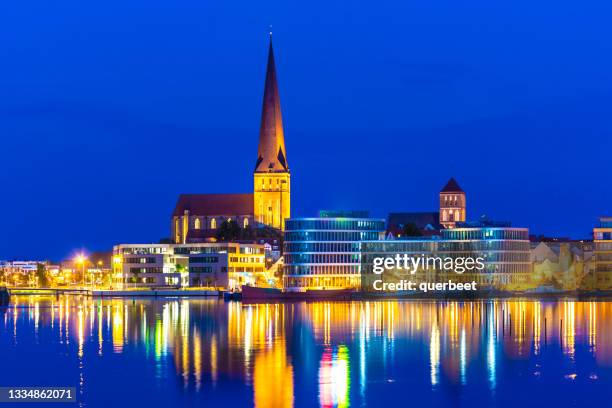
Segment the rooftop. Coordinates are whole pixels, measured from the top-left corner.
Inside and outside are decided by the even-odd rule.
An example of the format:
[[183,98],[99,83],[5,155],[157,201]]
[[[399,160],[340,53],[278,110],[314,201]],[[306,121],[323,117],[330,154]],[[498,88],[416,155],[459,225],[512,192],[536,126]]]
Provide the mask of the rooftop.
[[451,177],[447,183],[440,192],[464,192],[458,184],[456,180],[455,179]]
[[252,215],[254,206],[253,201],[253,194],[248,193],[244,194],[181,194],[173,212],[173,216],[182,216],[185,211],[189,211],[190,215],[205,216],[223,216]]

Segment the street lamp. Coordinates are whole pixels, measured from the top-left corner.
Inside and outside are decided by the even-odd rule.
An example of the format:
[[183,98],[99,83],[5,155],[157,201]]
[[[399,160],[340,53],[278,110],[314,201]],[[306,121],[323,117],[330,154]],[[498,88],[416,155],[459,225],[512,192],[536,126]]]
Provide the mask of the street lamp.
[[79,254],[75,259],[75,263],[77,264],[81,264],[82,266],[82,279],[83,287],[85,287],[85,267],[86,259],[83,254]]
[[113,276],[116,274],[120,274],[121,277],[122,273],[122,259],[121,255],[115,255],[112,260],[113,264],[110,277],[110,284],[111,290],[113,287]]
[[[101,275],[99,275],[103,280],[103,271],[102,273],[103,262],[104,261],[100,260],[97,262],[98,268],[98,273]],[[92,289],[94,285],[93,279],[92,277]]]

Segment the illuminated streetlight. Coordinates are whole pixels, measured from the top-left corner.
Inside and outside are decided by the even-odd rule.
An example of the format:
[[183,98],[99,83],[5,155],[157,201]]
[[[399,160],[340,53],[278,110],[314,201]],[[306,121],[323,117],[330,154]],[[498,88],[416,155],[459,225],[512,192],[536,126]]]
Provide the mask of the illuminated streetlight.
[[75,259],[75,263],[77,264],[81,264],[82,266],[82,273],[83,279],[82,277],[83,283],[82,281],[84,288],[85,286],[85,265],[87,260],[85,256],[81,253]]

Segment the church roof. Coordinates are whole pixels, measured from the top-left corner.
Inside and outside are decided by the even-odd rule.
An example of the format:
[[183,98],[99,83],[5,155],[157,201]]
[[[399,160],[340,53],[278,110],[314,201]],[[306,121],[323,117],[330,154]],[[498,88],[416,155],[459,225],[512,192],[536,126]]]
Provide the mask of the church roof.
[[447,183],[440,192],[463,192],[463,191],[455,179],[451,177]]
[[274,172],[278,171],[283,172],[289,170],[286,153],[279,94],[272,43],[272,37],[270,37],[270,41],[265,82],[259,142],[257,162],[256,161],[255,172]]
[[253,194],[181,194],[173,212],[173,216],[182,216],[187,209],[191,215],[204,216],[223,216],[252,215],[254,206],[253,201]]

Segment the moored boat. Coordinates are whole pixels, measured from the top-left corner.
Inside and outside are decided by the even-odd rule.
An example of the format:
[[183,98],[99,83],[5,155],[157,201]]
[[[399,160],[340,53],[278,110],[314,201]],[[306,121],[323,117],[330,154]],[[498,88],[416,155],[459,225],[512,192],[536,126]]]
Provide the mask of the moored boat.
[[242,286],[242,301],[252,301],[259,300],[263,301],[268,300],[349,300],[354,292],[352,289],[313,290],[307,290],[303,292],[285,292],[276,288],[266,288],[247,286]]

